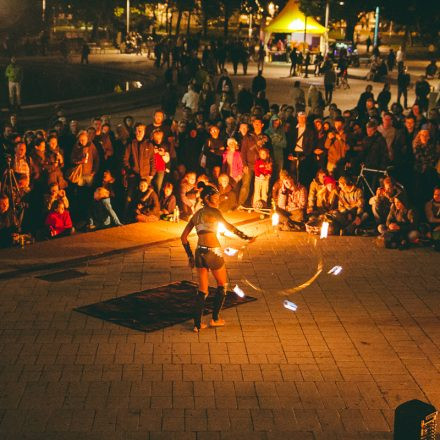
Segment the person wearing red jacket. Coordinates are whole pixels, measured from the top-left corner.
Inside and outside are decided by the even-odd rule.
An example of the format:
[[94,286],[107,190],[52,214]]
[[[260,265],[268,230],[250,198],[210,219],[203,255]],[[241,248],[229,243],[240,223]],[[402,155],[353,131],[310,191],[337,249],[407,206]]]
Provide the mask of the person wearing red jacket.
[[267,203],[268,198],[269,182],[272,174],[273,166],[270,156],[269,150],[263,147],[259,151],[259,158],[255,162],[254,168],[255,176],[254,186],[253,205],[254,208],[263,208]]
[[64,203],[60,200],[53,201],[52,209],[47,216],[45,222],[46,227],[47,225],[49,236],[53,238],[62,236],[71,235],[74,231],[72,222],[69,211],[65,209]]

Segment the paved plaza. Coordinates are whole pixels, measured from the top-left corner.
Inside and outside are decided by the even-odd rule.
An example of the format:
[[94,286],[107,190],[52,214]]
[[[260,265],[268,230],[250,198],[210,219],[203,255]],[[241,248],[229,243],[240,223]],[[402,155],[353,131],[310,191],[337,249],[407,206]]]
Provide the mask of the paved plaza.
[[[246,232],[260,235],[257,241],[245,248],[243,258],[231,257],[227,262],[231,285],[237,284],[257,301],[224,311],[227,327],[194,333],[190,322],[151,333],[141,333],[77,313],[73,308],[183,279],[194,280],[195,273],[188,268],[185,253],[178,241],[87,261],[74,269],[86,272],[87,276],[64,282],[49,282],[37,279],[33,273],[0,280],[0,440],[41,439],[107,439],[261,440],[278,439],[318,440],[329,439],[392,439],[394,409],[399,403],[416,398],[440,407],[439,255],[429,248],[404,251],[391,251],[376,246],[373,238],[335,237],[316,241],[305,233],[273,232],[266,223],[258,221],[242,227]],[[310,286],[287,297],[298,305],[296,313],[283,307],[283,291],[300,285],[312,277],[321,258],[325,269]],[[337,276],[326,274],[333,265],[342,265],[342,273]],[[236,246],[238,242],[230,240],[223,245]],[[112,230],[107,230],[108,242],[112,241]],[[64,245],[51,242],[53,249]]]

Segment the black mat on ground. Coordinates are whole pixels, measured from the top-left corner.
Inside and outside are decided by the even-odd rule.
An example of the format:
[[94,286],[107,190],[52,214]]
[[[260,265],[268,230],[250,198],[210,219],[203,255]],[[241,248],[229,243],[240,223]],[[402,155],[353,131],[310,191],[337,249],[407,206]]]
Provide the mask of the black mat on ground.
[[37,278],[45,281],[52,282],[59,282],[77,278],[85,276],[87,276],[87,273],[82,272],[75,270],[63,270],[65,271],[56,272],[40,276],[35,277]]
[[[196,285],[188,281],[181,281],[105,301],[74,309],[79,312],[136,330],[147,332],[151,332],[193,319],[193,312],[196,289]],[[255,301],[255,297],[247,296],[241,299],[233,292],[228,291],[223,308],[228,308]],[[210,287],[206,305],[205,314],[211,313],[215,289]]]

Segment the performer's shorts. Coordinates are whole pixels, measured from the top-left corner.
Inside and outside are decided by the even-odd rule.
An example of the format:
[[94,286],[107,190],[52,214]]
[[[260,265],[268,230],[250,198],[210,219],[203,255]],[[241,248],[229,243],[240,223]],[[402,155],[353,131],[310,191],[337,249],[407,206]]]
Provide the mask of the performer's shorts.
[[221,248],[218,247],[212,248],[204,246],[197,246],[195,253],[195,268],[204,268],[213,270],[217,270],[224,266],[224,260]]

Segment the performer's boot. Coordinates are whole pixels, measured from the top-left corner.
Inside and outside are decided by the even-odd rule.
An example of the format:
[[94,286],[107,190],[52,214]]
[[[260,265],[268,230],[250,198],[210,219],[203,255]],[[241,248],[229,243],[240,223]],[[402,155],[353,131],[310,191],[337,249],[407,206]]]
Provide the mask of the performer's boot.
[[216,294],[214,300],[212,318],[210,322],[210,325],[215,327],[216,326],[221,326],[225,325],[225,321],[224,320],[219,318],[219,314],[221,310],[225,300],[226,292],[226,287],[224,286],[218,286],[216,292]]
[[198,290],[196,296],[195,312],[194,317],[194,332],[199,332],[201,329],[206,328],[206,324],[204,324],[201,322],[205,306],[206,298],[209,294]]

